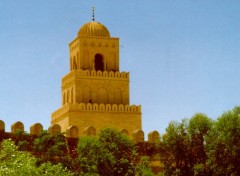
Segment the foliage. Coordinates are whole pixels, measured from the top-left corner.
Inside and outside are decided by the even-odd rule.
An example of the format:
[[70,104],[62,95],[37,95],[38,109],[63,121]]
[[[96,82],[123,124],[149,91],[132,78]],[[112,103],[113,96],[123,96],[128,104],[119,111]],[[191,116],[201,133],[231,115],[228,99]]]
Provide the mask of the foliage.
[[191,151],[190,151],[192,163],[193,163],[191,167],[193,167],[194,175],[201,176],[201,175],[206,176],[211,174],[207,165],[206,166],[207,156],[205,146],[206,142],[205,139],[208,134],[212,128],[213,122],[212,120],[205,115],[200,113],[197,113],[190,119],[188,127],[188,132],[190,136],[191,141],[190,144]]
[[224,113],[223,115],[219,117],[217,121],[215,123],[211,132],[206,139],[207,143],[208,164],[211,168],[215,176],[216,175],[230,175],[234,176],[236,175],[240,175],[240,164],[239,166],[240,160],[240,107],[235,107],[234,109]]
[[39,175],[48,176],[72,176],[75,174],[71,172],[65,168],[60,164],[51,164],[50,162],[46,162],[42,164],[37,168],[38,170]]
[[153,173],[149,165],[149,157],[142,157],[140,162],[138,164],[135,169],[135,175],[138,176],[153,176]]
[[[79,155],[78,157],[80,166],[83,174],[89,173],[88,174],[115,176],[113,175],[136,175],[137,173],[137,166],[136,162],[137,150],[135,146],[129,138],[125,135],[114,129],[108,128],[100,131],[99,138],[93,137],[82,137],[79,139],[78,150]],[[138,169],[142,171],[146,165],[141,167],[143,168],[138,168]]]
[[163,161],[164,167],[165,175],[191,175],[190,162],[189,152],[190,148],[189,147],[190,141],[189,136],[187,132],[187,121],[183,119],[182,123],[172,122],[171,122],[166,130],[166,134],[163,139],[163,140],[160,144],[160,156],[162,163]]
[[30,139],[28,134],[25,132],[21,130],[17,129],[15,133],[13,134],[13,138],[12,138],[15,143],[18,147],[19,150],[23,151],[27,151],[31,150],[31,148],[30,141],[32,141],[28,139]]
[[1,144],[0,157],[0,175],[4,176],[5,175],[17,176],[30,175],[42,175],[51,176],[58,175],[63,176],[74,175],[60,165],[53,165],[49,163],[44,164],[39,167],[36,166],[36,161],[38,160],[34,157],[30,155],[30,153],[22,151],[18,151],[18,148],[11,139],[7,140],[3,140]]
[[205,147],[205,137],[208,133],[212,126],[212,122],[205,114],[198,113],[193,116],[190,120],[184,119],[181,123],[175,122],[171,122],[166,130],[166,134],[164,136],[159,149],[161,156],[160,156],[162,163],[163,161],[164,167],[165,175],[208,175],[207,170],[209,169],[205,165],[207,158]]
[[72,158],[72,157],[68,155],[68,148],[66,140],[64,135],[60,133],[55,136],[50,135],[47,131],[42,131],[34,141],[34,153],[37,158],[38,158],[37,165],[44,164],[47,162],[52,162],[50,163],[56,164],[61,163],[63,166],[76,173],[79,173],[79,165],[75,158]]
[[50,161],[56,156],[62,158],[60,157],[65,157],[67,153],[67,146],[64,135],[60,133],[56,136],[54,136],[50,135],[47,131],[42,131],[39,135],[34,141],[34,150],[36,155],[40,156],[42,161],[44,162],[46,161]]
[[108,129],[101,130],[99,136],[99,140],[103,147],[110,156],[111,159],[107,169],[100,172],[106,175],[106,173],[110,173],[110,175],[122,175],[129,174],[127,175],[133,174],[134,176],[134,162],[136,158],[137,154],[137,149],[136,149],[134,144],[128,137],[128,136],[114,129],[106,128]]
[[106,155],[100,142],[99,141],[96,137],[89,137],[85,136],[87,137],[80,137],[78,147],[78,157],[79,163],[81,170],[81,172],[86,174],[86,173],[94,175],[94,174],[97,175],[100,168],[108,158],[106,152]]
[[[47,131],[43,131],[33,142],[33,138],[22,131],[18,131],[12,136],[14,140],[3,140],[0,150],[0,175],[73,175],[66,168],[70,169],[79,175],[110,175],[108,176],[122,175],[151,176],[153,174],[149,166],[148,158],[144,158],[139,162],[137,150],[137,146],[125,135],[116,130],[107,128],[108,129],[101,130],[98,137],[91,137],[87,136],[79,138],[78,149],[77,147],[78,155],[77,161],[68,154],[67,142],[63,134],[59,134],[56,136],[51,136]],[[222,114],[216,121],[213,121],[203,114],[199,113],[195,114],[191,119],[184,119],[180,122],[170,122],[165,134],[162,137],[157,148],[148,145],[148,149],[143,151],[150,156],[154,156],[157,150],[160,155],[160,159],[164,167],[164,173],[160,173],[160,175],[170,176],[175,175],[181,176],[185,175],[192,176],[208,176],[213,175],[220,176],[224,175],[235,176],[240,175],[240,106]],[[32,143],[36,158],[26,151],[31,151]],[[52,163],[62,163],[53,165]]]
[[10,140],[3,140],[1,145],[0,158],[0,175],[36,175],[37,170],[35,169],[34,165],[36,160],[32,157],[31,157],[29,153],[25,152],[21,152],[17,151],[17,147],[14,143],[14,142],[9,139]]

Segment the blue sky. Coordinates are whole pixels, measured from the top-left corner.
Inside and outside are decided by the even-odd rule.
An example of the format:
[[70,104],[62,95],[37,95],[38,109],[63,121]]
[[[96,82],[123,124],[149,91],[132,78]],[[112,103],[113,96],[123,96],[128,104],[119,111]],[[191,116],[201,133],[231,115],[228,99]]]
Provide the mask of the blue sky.
[[29,131],[29,126],[39,121],[47,129],[50,125],[51,113],[61,106],[61,78],[69,72],[69,55],[68,44],[75,38],[80,27],[91,20],[91,9],[93,2],[96,8],[95,15],[96,20],[102,23],[109,29],[111,36],[120,38],[120,70],[131,72],[131,104],[142,104],[142,114],[143,130],[147,133],[153,129],[163,133],[169,122],[175,120],[179,121],[184,118],[189,118],[199,111],[215,119],[224,112],[240,104],[240,0],[152,0],[144,1],[130,0],[115,1],[105,0],[50,0],[35,1],[29,0],[0,0],[0,119],[5,121],[7,131],[10,131],[11,124],[17,121],[22,121],[25,125],[25,130]]

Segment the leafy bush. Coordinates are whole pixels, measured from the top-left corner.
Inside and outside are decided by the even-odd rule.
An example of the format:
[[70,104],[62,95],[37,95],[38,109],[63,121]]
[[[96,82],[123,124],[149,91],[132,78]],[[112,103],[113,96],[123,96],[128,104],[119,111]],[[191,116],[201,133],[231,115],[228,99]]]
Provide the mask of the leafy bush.
[[52,163],[45,163],[39,166],[38,168],[36,165],[37,159],[30,154],[30,153],[23,151],[18,151],[18,148],[11,139],[7,139],[9,140],[3,140],[1,144],[0,157],[0,175],[3,176],[9,176],[7,175],[15,176],[36,175],[57,176],[55,175],[62,176],[67,176],[74,175],[65,168],[63,168],[61,164],[55,165],[50,164]]
[[108,129],[101,130],[99,134],[99,138],[86,136],[84,137],[80,137],[78,147],[78,158],[82,174],[100,175],[102,176],[109,175],[107,176],[124,175],[134,176],[137,175],[144,175],[144,173],[150,173],[151,171],[146,163],[145,163],[140,166],[136,163],[137,150],[133,142],[125,135],[114,129],[106,128]]

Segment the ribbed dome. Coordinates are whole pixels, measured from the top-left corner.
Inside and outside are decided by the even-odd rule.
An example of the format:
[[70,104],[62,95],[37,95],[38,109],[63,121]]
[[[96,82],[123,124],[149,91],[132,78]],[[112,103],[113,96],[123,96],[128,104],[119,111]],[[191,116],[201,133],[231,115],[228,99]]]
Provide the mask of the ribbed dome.
[[102,24],[98,22],[92,21],[90,22],[89,22],[83,25],[80,29],[78,33],[78,36],[85,37],[110,37],[110,34],[108,30],[108,29]]

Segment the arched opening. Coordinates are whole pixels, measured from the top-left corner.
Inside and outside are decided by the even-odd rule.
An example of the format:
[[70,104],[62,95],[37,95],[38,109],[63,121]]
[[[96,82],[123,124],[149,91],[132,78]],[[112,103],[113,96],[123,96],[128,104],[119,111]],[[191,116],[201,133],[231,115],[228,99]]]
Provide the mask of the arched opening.
[[103,56],[100,54],[96,54],[95,56],[94,65],[95,63],[94,67],[95,65],[95,70],[98,71],[99,70],[104,71],[104,67]]

